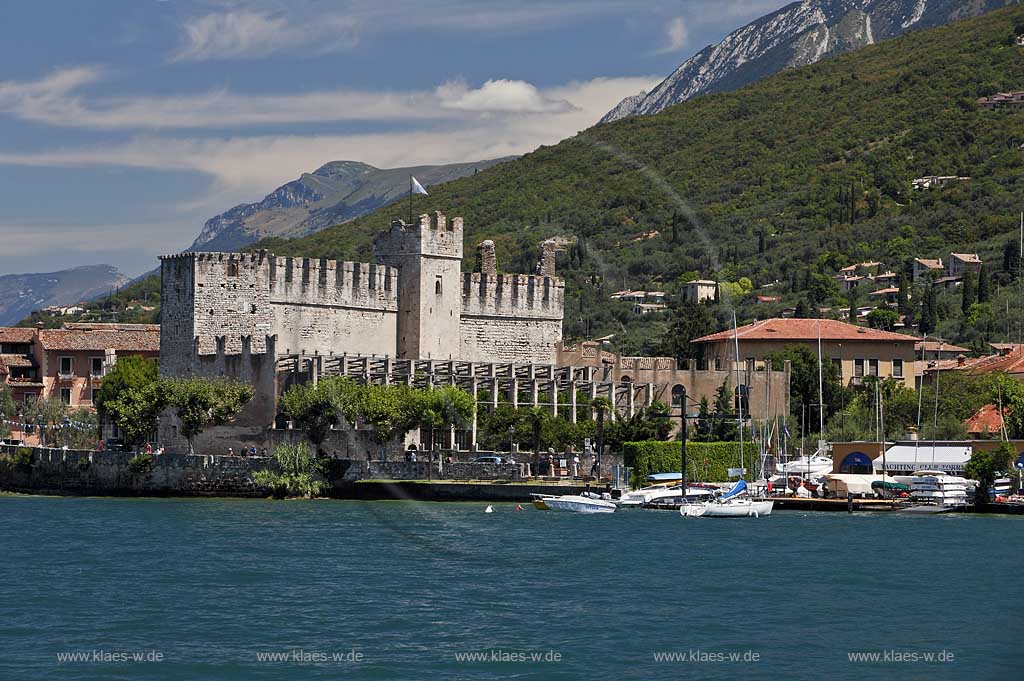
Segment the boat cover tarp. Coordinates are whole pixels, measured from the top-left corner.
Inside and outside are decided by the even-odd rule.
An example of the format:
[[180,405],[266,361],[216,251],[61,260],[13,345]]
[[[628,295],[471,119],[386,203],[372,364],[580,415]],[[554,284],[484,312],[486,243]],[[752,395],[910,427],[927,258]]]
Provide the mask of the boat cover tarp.
[[741,479],[734,486],[734,487],[721,497],[723,500],[731,498],[737,495],[742,493],[747,490],[747,485],[746,481]]
[[[885,467],[887,473],[909,473],[919,470],[938,470],[948,472],[962,472],[971,455],[972,447],[967,443],[951,443],[947,442],[934,444],[922,441],[916,444],[902,443],[892,446],[885,451]],[[884,460],[880,456],[874,459],[874,470],[881,472]]]

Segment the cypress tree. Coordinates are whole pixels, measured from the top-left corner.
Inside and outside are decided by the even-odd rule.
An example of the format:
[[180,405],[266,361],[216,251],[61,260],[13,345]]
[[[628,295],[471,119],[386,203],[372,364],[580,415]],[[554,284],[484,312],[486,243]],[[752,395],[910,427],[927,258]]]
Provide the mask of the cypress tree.
[[986,265],[982,264],[978,275],[977,298],[979,303],[984,303],[989,302],[991,295],[991,283],[989,274]]
[[935,331],[938,321],[937,301],[933,285],[929,281],[926,286],[922,302],[922,307],[919,327],[922,332],[927,334]]
[[972,271],[967,271],[963,277],[961,287],[962,297],[961,306],[962,312],[966,315],[969,307],[977,301],[977,275]]

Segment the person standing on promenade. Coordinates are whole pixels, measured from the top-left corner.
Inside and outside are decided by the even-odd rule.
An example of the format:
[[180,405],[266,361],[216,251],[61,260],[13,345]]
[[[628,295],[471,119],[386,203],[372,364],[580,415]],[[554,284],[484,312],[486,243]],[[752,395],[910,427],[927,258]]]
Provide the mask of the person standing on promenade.
[[580,461],[578,454],[574,454],[572,461],[572,474],[573,478],[579,477]]

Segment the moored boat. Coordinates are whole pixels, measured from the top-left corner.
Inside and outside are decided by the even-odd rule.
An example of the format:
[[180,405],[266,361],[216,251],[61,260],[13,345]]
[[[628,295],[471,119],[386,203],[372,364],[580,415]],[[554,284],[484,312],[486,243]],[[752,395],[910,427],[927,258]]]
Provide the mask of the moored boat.
[[746,480],[739,480],[731,490],[717,499],[696,503],[685,503],[680,508],[680,514],[685,517],[758,517],[771,515],[774,505],[774,500],[767,500],[753,499],[749,497]]
[[597,498],[579,495],[547,496],[542,501],[549,510],[558,510],[589,514],[600,513],[614,513],[617,506],[612,502]]

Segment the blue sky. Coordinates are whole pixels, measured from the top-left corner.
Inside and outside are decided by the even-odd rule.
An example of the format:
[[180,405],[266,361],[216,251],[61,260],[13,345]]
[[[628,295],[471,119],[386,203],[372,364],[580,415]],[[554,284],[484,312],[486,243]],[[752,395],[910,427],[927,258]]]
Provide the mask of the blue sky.
[[156,266],[155,255],[187,248],[208,218],[240,202],[257,201],[281,184],[332,160],[358,160],[381,167],[476,160],[526,152],[586,129],[623,97],[655,85],[687,57],[744,23],[784,4],[781,0],[660,1],[590,0],[495,2],[478,1],[220,2],[84,0],[74,2],[6,3],[0,33],[0,237],[0,274],[57,270],[77,265],[109,263],[134,276]]

